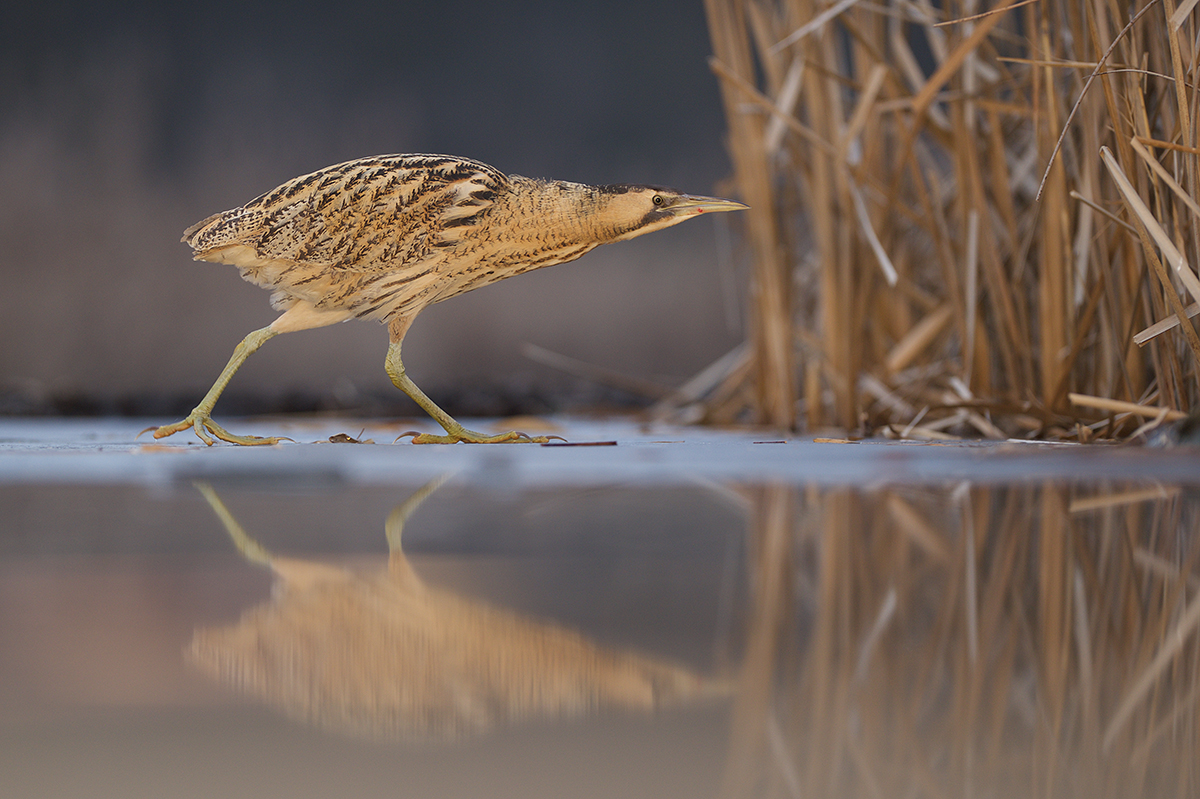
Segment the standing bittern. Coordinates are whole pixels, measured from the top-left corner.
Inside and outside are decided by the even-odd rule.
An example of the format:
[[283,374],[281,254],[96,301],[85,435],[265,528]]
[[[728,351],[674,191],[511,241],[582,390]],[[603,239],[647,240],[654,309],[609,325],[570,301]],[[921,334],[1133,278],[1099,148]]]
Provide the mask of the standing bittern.
[[426,306],[524,272],[573,260],[602,244],[628,239],[670,226],[702,213],[747,208],[743,204],[716,198],[691,196],[659,187],[623,184],[599,186],[508,176],[485,164],[458,157],[419,154],[370,157],[338,164],[292,180],[238,208],[209,217],[186,230],[181,240],[193,248],[195,259],[237,265],[243,278],[273,292],[270,303],[283,313],[270,325],[246,335],[208,393],[183,421],[155,429],[156,439],[190,428],[209,446],[215,437],[236,444],[274,444],[280,438],[232,435],[210,418],[217,399],[241,364],[266,341],[278,334],[328,325],[355,318],[376,320],[388,324],[390,343],[384,366],[393,383],[414,400],[447,431],[445,435],[415,434],[413,443],[476,443],[543,442],[547,439],[513,432],[490,436],[469,431],[429,399],[406,374],[401,358],[401,341],[418,313]]

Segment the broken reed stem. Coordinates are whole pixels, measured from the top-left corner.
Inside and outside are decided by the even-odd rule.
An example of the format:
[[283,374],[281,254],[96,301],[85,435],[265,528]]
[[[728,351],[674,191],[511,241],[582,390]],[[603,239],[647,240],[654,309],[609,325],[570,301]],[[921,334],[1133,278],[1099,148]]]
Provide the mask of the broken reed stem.
[[[716,75],[725,101],[730,147],[741,197],[755,209],[748,217],[752,269],[749,391],[728,391],[707,417],[754,420],[878,431],[888,425],[918,435],[917,412],[926,430],[974,436],[980,428],[1027,435],[1029,413],[1043,419],[1042,436],[1077,437],[1068,392],[1134,403],[1157,392],[1159,404],[1172,410],[1192,408],[1200,398],[1200,341],[1179,290],[1200,301],[1200,281],[1191,265],[1200,261],[1200,156],[1193,117],[1199,115],[1195,22],[1167,0],[1146,0],[1128,12],[1102,0],[1001,3],[983,11],[966,3],[943,8],[956,24],[943,24],[926,6],[899,1],[822,4],[804,0],[706,0]],[[978,402],[971,421],[944,400],[957,380]],[[933,55],[932,64],[917,57],[918,47]]]
[[1070,393],[1067,398],[1076,405],[1117,413],[1131,413],[1146,418],[1156,418],[1160,417],[1168,421],[1176,421],[1186,418],[1187,414],[1173,409],[1120,401],[1074,393]]

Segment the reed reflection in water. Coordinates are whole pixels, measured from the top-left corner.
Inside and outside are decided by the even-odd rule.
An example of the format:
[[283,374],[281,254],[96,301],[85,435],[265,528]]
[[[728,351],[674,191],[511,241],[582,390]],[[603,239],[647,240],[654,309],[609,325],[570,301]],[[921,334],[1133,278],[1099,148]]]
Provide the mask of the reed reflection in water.
[[401,551],[405,521],[444,480],[430,482],[392,512],[384,526],[390,554],[379,567],[360,569],[271,555],[245,532],[210,485],[198,486],[244,556],[273,570],[277,581],[273,599],[244,613],[237,625],[197,629],[186,655],[196,667],[298,720],[331,732],[378,741],[444,741],[461,739],[524,720],[588,715],[609,707],[647,711],[728,693],[728,685],[637,653],[606,648],[565,627],[528,618],[505,609],[425,584]]
[[1197,540],[1198,496],[1162,487],[975,487],[964,484],[952,492],[921,489],[853,490],[770,486],[748,489],[751,597],[722,797],[996,796],[1189,797],[1200,795],[1200,635],[1200,545]]

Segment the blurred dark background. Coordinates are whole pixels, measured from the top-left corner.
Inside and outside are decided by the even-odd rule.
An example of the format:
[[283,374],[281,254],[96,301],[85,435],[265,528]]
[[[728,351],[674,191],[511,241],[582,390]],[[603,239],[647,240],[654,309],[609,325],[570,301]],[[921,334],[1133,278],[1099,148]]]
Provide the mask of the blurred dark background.
[[[6,7],[7,43],[0,56],[0,306],[5,332],[0,348],[0,413],[183,413],[206,391],[242,335],[273,320],[265,292],[241,281],[233,267],[194,262],[178,238],[185,227],[210,214],[236,206],[298,174],[351,158],[387,152],[440,152],[474,157],[511,173],[596,183],[645,182],[701,193],[719,192],[728,168],[717,85],[706,64],[709,45],[701,3],[633,0],[600,4],[392,3],[94,3],[50,1]],[[405,361],[416,381],[454,413],[537,412],[632,400],[536,363],[521,355],[526,342],[634,376],[671,382],[701,369],[740,339],[739,305],[730,244],[733,216],[721,215],[599,250],[574,263],[500,283],[425,311],[406,340]],[[217,413],[342,408],[370,413],[415,411],[383,374],[386,332],[374,323],[351,323],[275,338],[237,374]]]

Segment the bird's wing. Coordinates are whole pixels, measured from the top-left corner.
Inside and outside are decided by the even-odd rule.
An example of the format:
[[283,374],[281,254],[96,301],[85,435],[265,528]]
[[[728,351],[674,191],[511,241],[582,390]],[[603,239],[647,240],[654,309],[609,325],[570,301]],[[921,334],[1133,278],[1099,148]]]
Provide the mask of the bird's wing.
[[431,155],[391,155],[360,159],[333,166],[294,179],[238,208],[210,217],[185,231],[184,238],[200,259],[231,262],[242,266],[295,264],[361,272],[388,271],[418,265],[459,240],[469,228],[483,219],[497,195],[510,185],[506,175],[484,164],[456,157]]

